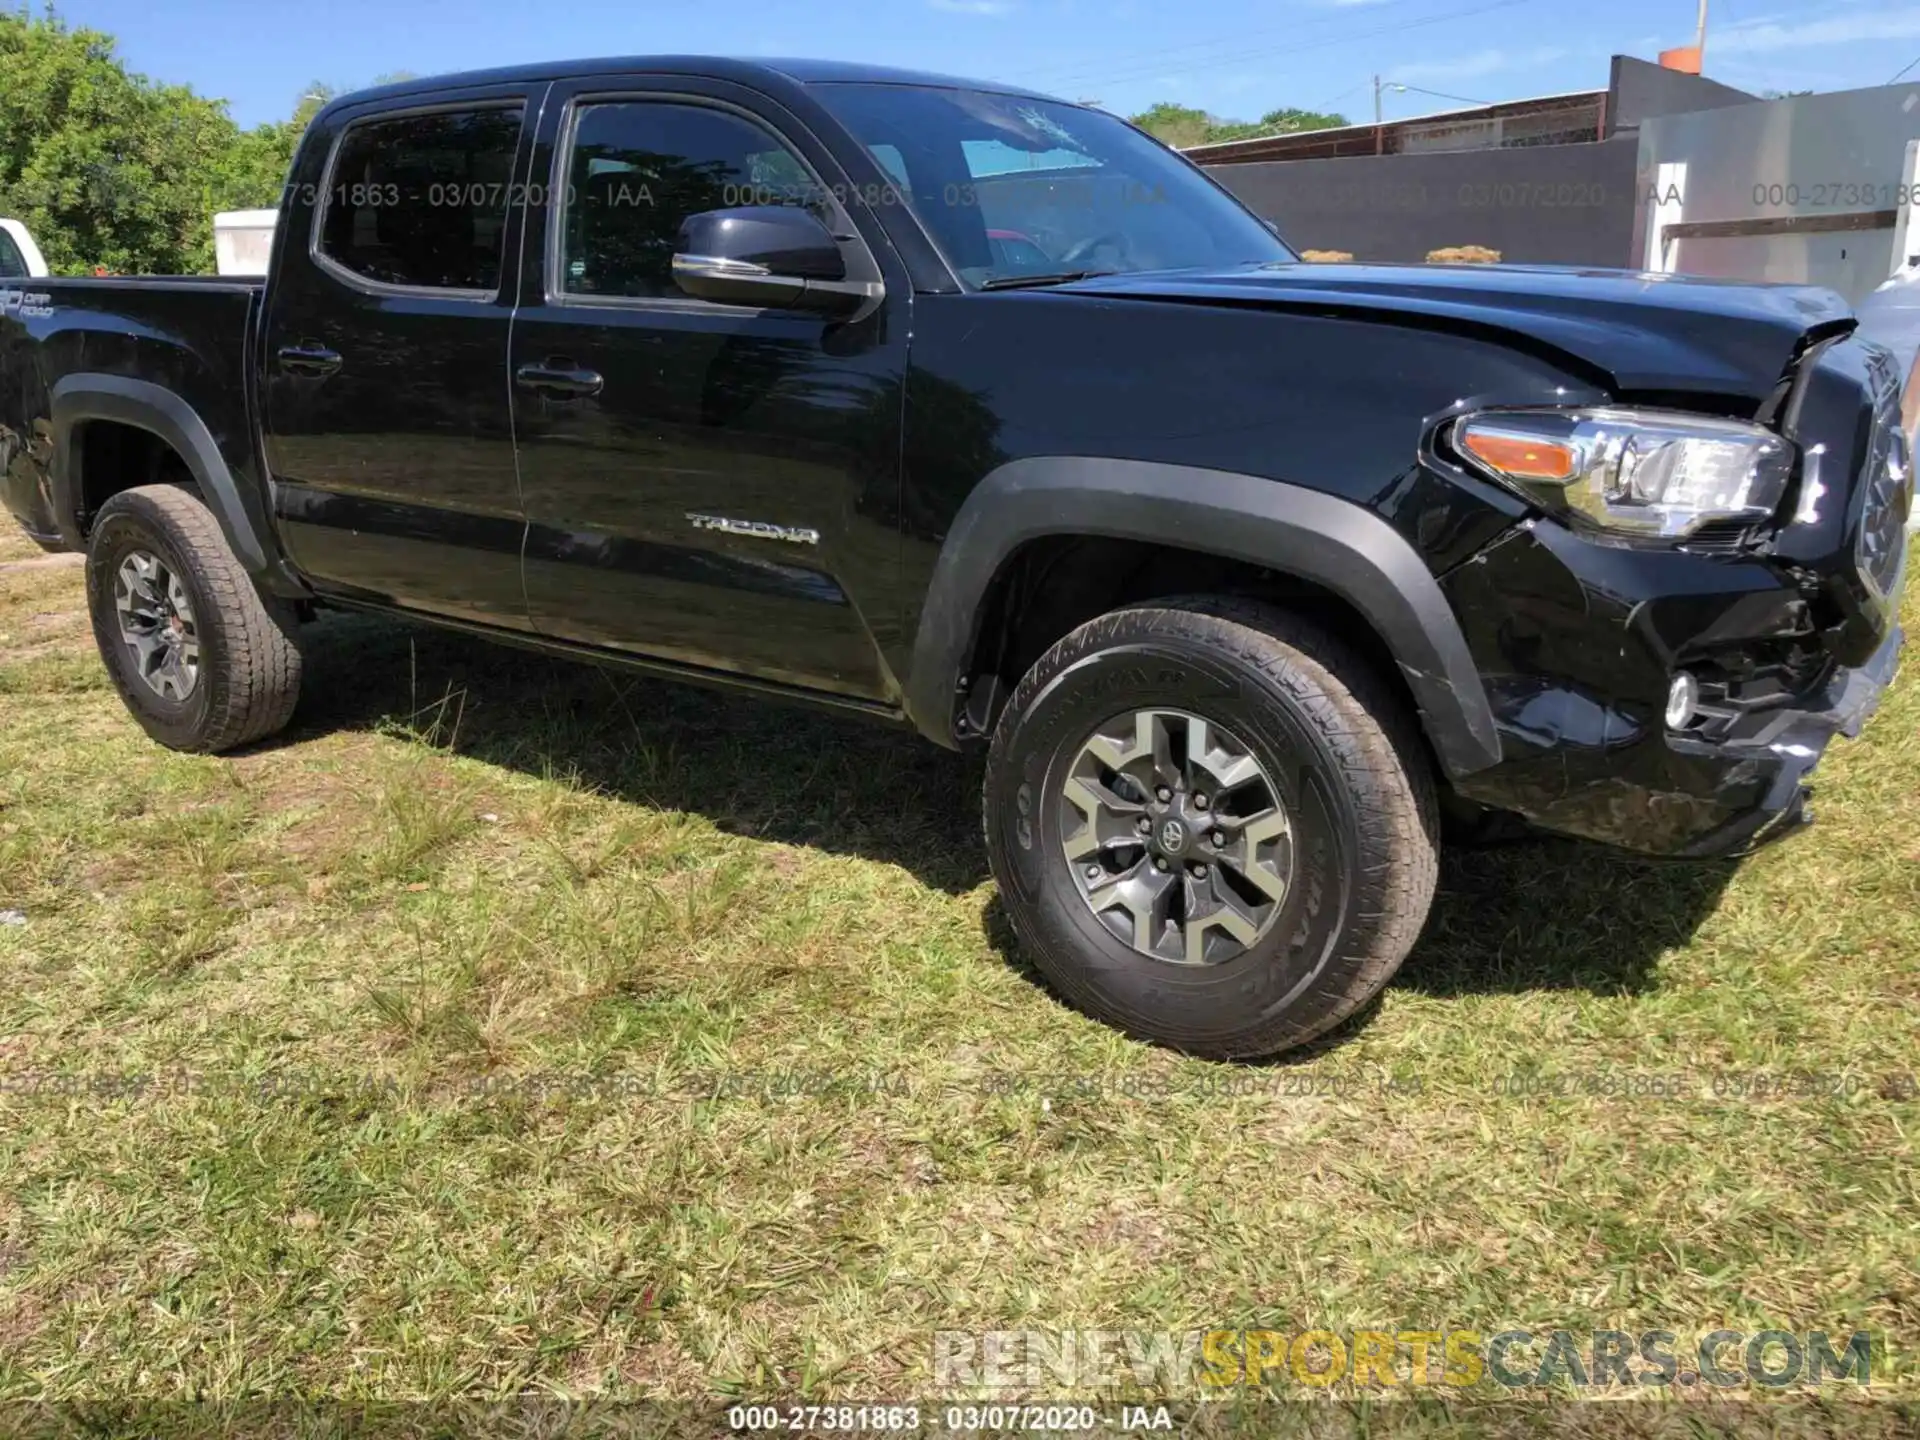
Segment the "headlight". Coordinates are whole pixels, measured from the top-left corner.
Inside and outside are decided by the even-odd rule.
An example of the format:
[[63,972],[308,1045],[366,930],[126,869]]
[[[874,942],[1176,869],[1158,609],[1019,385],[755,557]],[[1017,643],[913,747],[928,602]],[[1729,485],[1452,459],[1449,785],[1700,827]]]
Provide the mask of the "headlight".
[[1793,448],[1774,433],[1754,424],[1650,411],[1608,409],[1485,411],[1456,423],[1451,443],[1459,453],[1537,502],[1610,531],[1651,537],[1682,538],[1709,521],[1762,521],[1774,515],[1791,477]]

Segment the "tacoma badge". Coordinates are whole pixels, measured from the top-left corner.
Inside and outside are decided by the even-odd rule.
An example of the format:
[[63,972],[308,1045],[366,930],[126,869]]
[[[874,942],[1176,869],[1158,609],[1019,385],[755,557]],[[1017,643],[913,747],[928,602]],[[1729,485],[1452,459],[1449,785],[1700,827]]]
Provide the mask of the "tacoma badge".
[[811,528],[782,526],[767,522],[747,521],[687,512],[686,517],[697,529],[716,530],[745,537],[775,540],[798,544],[819,544],[819,533]]

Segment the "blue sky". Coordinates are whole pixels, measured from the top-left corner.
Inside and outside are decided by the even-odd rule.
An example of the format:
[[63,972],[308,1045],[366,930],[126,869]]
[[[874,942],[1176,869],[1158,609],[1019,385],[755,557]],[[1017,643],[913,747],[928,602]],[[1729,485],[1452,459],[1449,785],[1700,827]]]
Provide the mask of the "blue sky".
[[[1694,0],[1181,0],[652,0],[311,0],[61,0],[66,21],[112,32],[131,67],[227,100],[242,125],[284,117],[311,80],[352,88],[388,71],[431,73],[542,59],[652,53],[807,55],[889,63],[1013,81],[1131,113],[1163,98],[1246,119],[1283,105],[1340,110],[1356,120],[1371,119],[1371,76],[1478,101],[1604,87],[1610,53],[1653,59],[1659,49],[1692,41]],[[1707,74],[1746,89],[1832,90],[1884,83],[1920,53],[1920,4],[1895,0],[1712,0]],[[1384,97],[1388,119],[1456,107],[1456,102],[1409,90]]]

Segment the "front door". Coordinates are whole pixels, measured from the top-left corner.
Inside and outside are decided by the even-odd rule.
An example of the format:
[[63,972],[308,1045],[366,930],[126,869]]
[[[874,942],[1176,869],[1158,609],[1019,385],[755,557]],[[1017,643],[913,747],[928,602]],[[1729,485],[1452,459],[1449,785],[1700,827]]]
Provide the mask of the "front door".
[[350,112],[324,160],[295,178],[292,233],[279,237],[265,338],[265,430],[275,509],[292,562],[322,592],[497,626],[528,630],[519,554],[525,527],[516,478],[506,373],[520,209],[512,184],[534,95],[495,87],[401,111],[372,109],[357,119]]
[[663,77],[658,86],[628,78],[555,88],[533,169],[551,180],[545,197],[530,187],[526,265],[510,356],[521,485],[529,523],[524,567],[532,623],[544,634],[691,666],[866,699],[892,699],[895,691],[879,652],[898,556],[899,445],[907,292],[903,277],[879,310],[855,321],[698,301],[677,290],[670,267],[682,220],[705,210],[778,203],[818,205],[850,247],[864,246],[821,174],[833,162],[778,109],[738,87]]

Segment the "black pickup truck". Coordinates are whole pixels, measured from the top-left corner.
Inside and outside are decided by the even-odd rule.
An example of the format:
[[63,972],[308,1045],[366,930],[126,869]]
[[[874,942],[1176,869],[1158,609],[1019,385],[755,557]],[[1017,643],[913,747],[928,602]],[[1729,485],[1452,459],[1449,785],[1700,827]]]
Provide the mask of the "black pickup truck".
[[1069,999],[1129,1030],[1201,1054],[1244,1057],[1293,1047],[1353,1013],[1400,965],[1430,907],[1443,807],[1665,856],[1732,856],[1804,820],[1804,781],[1834,733],[1854,734],[1895,669],[1911,484],[1900,375],[1830,292],[1551,269],[1301,264],[1270,227],[1179,156],[1110,115],[1010,88],[837,64],[647,59],[539,66],[409,82],[333,102],[308,129],[288,180],[268,280],[38,280],[0,290],[0,468],[8,508],[44,544],[84,551],[97,644],[132,714],[161,744],[213,752],[260,740],[287,723],[299,683],[298,626],[321,607],[374,607],[602,662],[822,704],[911,727],[943,747],[986,747],[985,835],[1004,903],[1035,962]]

